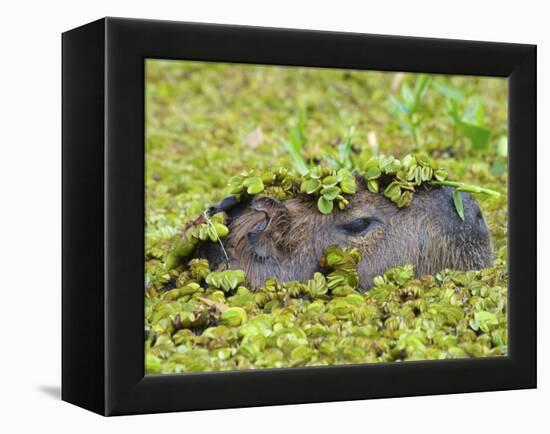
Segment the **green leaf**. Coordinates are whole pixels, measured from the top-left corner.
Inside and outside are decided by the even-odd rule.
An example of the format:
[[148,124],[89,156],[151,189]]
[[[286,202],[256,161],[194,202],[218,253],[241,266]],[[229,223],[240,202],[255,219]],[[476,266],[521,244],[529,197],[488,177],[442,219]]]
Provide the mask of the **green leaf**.
[[422,181],[422,167],[418,166],[415,169],[415,176],[414,178],[416,185],[421,185]]
[[274,173],[268,172],[263,172],[261,178],[262,176],[262,181],[266,184],[270,185],[271,184],[276,180],[276,176]]
[[309,171],[308,176],[314,179],[320,179],[322,176],[322,170],[320,166],[315,166]]
[[218,236],[218,237],[222,238],[228,235],[229,231],[229,229],[223,224],[215,222],[213,225]]
[[330,175],[326,177],[325,177],[322,182],[323,186],[327,187],[331,187],[336,185],[338,183],[338,179],[336,176]]
[[162,369],[162,365],[161,360],[157,357],[151,354],[147,354],[146,357],[145,365],[145,369],[146,373],[151,374],[160,374]]
[[415,84],[415,91],[414,93],[415,103],[418,104],[423,96],[427,90],[431,82],[431,78],[426,74],[420,74],[417,78]]
[[403,169],[407,170],[411,167],[416,164],[416,160],[415,158],[412,154],[408,154],[403,158],[402,163]]
[[322,273],[316,272],[312,278],[307,283],[307,290],[309,295],[313,297],[326,294],[328,290],[328,288],[325,277]]
[[365,175],[369,180],[378,178],[381,174],[381,172],[378,166],[373,166],[371,167],[370,167],[366,170]]
[[405,116],[409,116],[409,111],[407,106],[394,96],[390,94],[390,101],[396,110]]
[[402,97],[409,109],[414,105],[414,100],[415,98],[412,91],[408,85],[406,84],[408,83],[403,83],[402,87],[401,88]]
[[507,157],[508,153],[508,140],[507,136],[502,136],[499,140],[497,144],[497,153],[498,155],[503,157]]
[[479,151],[486,151],[489,149],[491,132],[488,129],[474,125],[474,124],[462,122],[461,124],[461,128],[466,136],[471,142],[474,148]]
[[213,242],[219,241],[218,240],[218,236],[216,230],[213,226],[209,225],[206,226],[206,231],[209,239]]
[[385,284],[385,280],[383,276],[377,275],[373,280],[373,284],[378,287],[382,286]]
[[401,193],[401,189],[400,185],[396,182],[392,182],[385,190],[384,192],[384,196],[392,200],[392,201],[396,200],[400,197]]
[[435,178],[439,181],[443,181],[445,180],[447,176],[447,172],[443,169],[437,169],[434,173]]
[[401,208],[410,204],[411,200],[412,200],[413,194],[411,191],[406,191],[401,194],[401,195],[396,203],[399,208]]
[[187,285],[181,288],[179,288],[179,291],[180,295],[190,295],[196,293],[197,291],[201,289],[201,288],[199,284],[195,282],[192,282]]
[[486,333],[498,325],[498,320],[495,314],[490,312],[484,311],[479,311],[474,314],[474,321],[482,331]]
[[433,170],[429,167],[423,167],[422,170],[421,174],[421,178],[423,182],[431,180],[433,174]]
[[417,167],[419,167],[415,164],[409,168],[407,175],[407,179],[408,181],[412,181],[415,180]]
[[425,152],[421,152],[417,154],[416,159],[419,165],[423,167],[429,167],[431,162],[431,161],[427,153]]
[[451,86],[441,83],[435,82],[434,84],[434,88],[445,97],[455,100],[460,100],[464,98],[464,93],[459,90]]
[[470,123],[480,127],[484,124],[484,117],[483,102],[481,98],[476,98],[472,103],[468,105],[463,115],[463,119],[466,123]]
[[242,182],[243,184],[243,178],[239,176],[234,176],[229,179],[228,183],[229,193],[232,194],[237,194],[241,192],[243,187]]
[[340,193],[340,189],[337,187],[334,186],[330,187],[324,187],[321,191],[322,196],[327,200],[329,201],[333,201]]
[[388,175],[393,175],[397,173],[400,169],[401,167],[401,162],[393,157],[385,157],[387,158],[382,158],[379,163],[379,166],[382,172]]
[[284,142],[285,146],[292,158],[297,171],[302,175],[305,175],[308,171],[307,165],[300,152],[300,149],[293,145],[288,142]]
[[227,271],[226,271],[229,284],[231,289],[235,289],[240,283],[244,282],[245,278],[245,276],[244,271],[240,270],[229,270]]
[[490,170],[492,174],[499,175],[501,175],[507,172],[507,165],[503,162],[499,160],[496,160],[491,166]]
[[248,178],[243,182],[243,186],[247,187],[247,193],[251,195],[255,195],[260,193],[264,191],[264,184],[261,177],[257,176],[252,177]]
[[461,192],[457,190],[454,190],[453,195],[453,200],[455,208],[458,214],[462,221],[464,221],[465,220],[464,213],[463,201],[462,200]]
[[166,270],[171,270],[179,265],[180,261],[180,258],[176,252],[170,252],[167,256],[165,262],[165,266]]
[[307,179],[302,182],[302,183],[300,187],[300,191],[308,194],[312,194],[319,190],[321,186],[321,182],[317,179]]
[[352,140],[354,129],[354,125],[347,125],[345,130],[344,137],[344,141],[339,146],[340,165],[346,167],[351,167],[354,165],[353,156]]
[[472,185],[454,181],[432,181],[432,184],[437,185],[444,185],[455,188],[460,191],[476,194],[484,194],[495,197],[499,197],[500,193],[497,191]]
[[238,307],[230,307],[222,313],[220,318],[222,322],[226,325],[231,326],[238,326],[247,320],[247,315],[246,311],[242,308]]
[[236,288],[240,283],[244,282],[245,278],[245,273],[241,270],[227,270],[225,271],[216,271],[211,273],[207,275],[205,280],[207,284],[217,288],[222,289],[226,292]]
[[461,115],[460,110],[460,108],[456,100],[451,99],[447,101],[447,110],[449,114],[455,123],[459,124],[460,122]]
[[345,176],[340,183],[340,187],[343,193],[348,194],[355,194],[357,189],[356,184],[355,178],[351,176]]
[[180,239],[177,244],[175,250],[178,256],[182,257],[186,257],[190,255],[194,250],[197,242],[195,237],[191,239],[193,240],[189,240],[185,238]]
[[307,139],[305,131],[305,111],[303,108],[299,110],[298,116],[298,120],[290,125],[289,126],[289,140],[284,142],[285,146],[293,160],[295,167],[302,176],[308,172],[308,167],[302,156],[303,150],[307,142]]
[[377,180],[375,179],[373,180],[369,180],[367,186],[369,191],[370,191],[373,193],[378,193],[379,191],[379,184]]
[[320,196],[318,200],[317,205],[320,212],[324,214],[329,214],[332,212],[333,208],[333,201],[329,200],[327,200],[324,196]]

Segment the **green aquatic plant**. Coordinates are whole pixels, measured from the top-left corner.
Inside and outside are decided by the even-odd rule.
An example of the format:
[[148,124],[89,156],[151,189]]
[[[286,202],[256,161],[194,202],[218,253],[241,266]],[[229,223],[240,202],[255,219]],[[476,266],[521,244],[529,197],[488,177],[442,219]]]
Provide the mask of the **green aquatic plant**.
[[305,110],[303,107],[299,110],[297,122],[290,122],[288,128],[288,138],[284,142],[285,147],[293,159],[294,164],[299,173],[302,175],[306,174],[309,169],[309,167],[303,157],[303,153],[304,149],[307,144],[307,137],[305,127]]
[[[447,172],[435,164],[426,153],[407,154],[402,160],[389,156],[372,157],[365,162],[353,173],[346,169],[333,169],[317,166],[309,170],[302,177],[284,168],[280,168],[274,171],[249,171],[230,178],[228,185],[229,192],[240,199],[262,194],[284,200],[301,194],[316,200],[317,209],[324,214],[331,214],[336,206],[342,210],[347,206],[351,197],[357,192],[357,176],[365,181],[369,191],[382,194],[400,208],[408,206],[412,200],[415,189],[426,183],[454,188],[453,196],[454,206],[459,217],[464,221],[464,209],[461,192],[498,197],[499,193],[493,190],[464,183],[447,180]],[[219,243],[227,261],[230,261],[221,239],[229,235],[229,229],[224,223],[224,213],[218,213],[210,217],[205,212],[186,225],[182,235],[178,237],[164,259],[165,270],[169,271],[178,267],[193,254],[200,241]],[[223,286],[213,285],[226,291],[235,288],[228,283],[235,279],[219,275]],[[328,286],[331,290],[338,278],[338,271],[333,276],[329,276]],[[215,280],[219,277],[208,277]]]
[[454,200],[456,210],[460,217],[464,219],[462,200],[460,192],[497,196],[501,195],[497,191],[465,183],[447,180],[447,170],[438,166],[425,152],[408,154],[400,160],[392,156],[383,156],[373,157],[358,165],[354,171],[317,166],[308,170],[301,176],[282,168],[272,172],[266,171],[259,173],[255,171],[244,172],[240,175],[232,177],[229,181],[229,193],[240,197],[272,193],[277,199],[285,199],[296,196],[298,192],[314,197],[319,211],[324,214],[330,214],[334,209],[336,204],[339,209],[344,209],[349,202],[349,197],[357,192],[356,175],[366,180],[368,190],[374,193],[380,193],[401,208],[410,204],[416,188],[424,184],[445,185],[455,189]]
[[239,283],[244,282],[245,278],[244,272],[241,270],[227,270],[225,271],[215,271],[207,275],[205,279],[206,283],[218,289],[222,289],[226,292],[228,292],[235,289]]
[[420,136],[420,127],[424,119],[421,109],[421,102],[429,87],[432,79],[426,74],[421,74],[417,76],[413,90],[405,81],[401,86],[401,96],[390,95],[390,102],[396,117],[401,127],[412,134],[414,139],[415,145],[418,150],[422,142]]
[[356,248],[344,248],[337,246],[329,246],[325,251],[324,255],[321,259],[320,264],[328,270],[326,277],[327,286],[334,295],[343,295],[358,288],[359,284],[359,277],[356,268],[357,264],[361,261],[361,252]]
[[408,154],[401,161],[392,156],[381,156],[371,158],[360,167],[359,171],[367,181],[367,187],[371,192],[376,193],[380,192],[400,208],[409,205],[412,199],[416,187],[420,186],[424,183],[434,180],[442,181],[446,179],[447,173],[444,169],[437,167],[431,159],[424,153],[417,154]]
[[273,171],[266,170],[262,171],[252,170],[243,172],[230,178],[227,185],[228,193],[234,195],[240,198],[262,194],[269,195],[281,200],[294,196],[298,190],[300,177],[293,172],[283,167],[281,167]]
[[219,214],[211,218],[204,213],[192,221],[184,231],[184,235],[178,238],[173,249],[167,255],[165,261],[165,266],[167,270],[171,270],[181,264],[184,259],[192,254],[200,241],[220,242],[220,239],[226,237],[229,233],[229,229],[225,226],[223,214]]
[[495,356],[507,354],[506,292],[507,274],[504,261],[497,261],[493,267],[479,271],[461,271],[445,270],[434,276],[415,278],[412,265],[393,267],[374,279],[374,286],[365,293],[357,292],[358,280],[356,268],[362,257],[357,249],[332,246],[327,248],[320,262],[320,270],[307,282],[282,282],[275,279],[267,279],[264,286],[252,292],[246,286],[244,273],[240,270],[214,271],[208,273],[206,278],[189,273],[187,269],[208,267],[206,260],[192,260],[177,277],[178,287],[156,296],[146,298],[145,320],[146,336],[146,370],[148,374],[263,368]]
[[341,169],[337,170],[320,167],[315,167],[307,172],[303,177],[300,187],[300,192],[312,195],[317,198],[317,207],[320,212],[324,214],[330,214],[334,207],[334,202],[336,202],[339,209],[344,209],[349,202],[343,195],[351,195],[355,193],[357,189],[356,182],[351,172],[346,169]]
[[[425,184],[448,186],[454,189],[453,198],[455,208],[460,218],[464,221],[464,208],[460,192],[465,192],[499,197],[499,193],[493,190],[465,183],[447,180],[447,171],[434,163],[426,153],[407,154],[402,160],[389,156],[372,157],[363,163],[353,172],[343,168],[339,169],[317,166],[309,170],[302,176],[296,174],[284,168],[280,168],[273,171],[248,171],[230,178],[228,184],[229,193],[240,199],[262,194],[283,200],[295,197],[300,194],[316,199],[317,209],[324,214],[331,214],[336,207],[342,210],[349,204],[349,200],[357,191],[356,175],[365,180],[369,192],[382,194],[400,208],[407,206],[412,201],[415,189]],[[165,259],[165,266],[168,271],[181,264],[184,259],[192,254],[200,241],[219,242],[223,250],[223,244],[220,240],[228,235],[229,231],[223,220],[223,214],[219,213],[211,218],[204,212],[187,226],[183,236],[179,238]]]
[[408,154],[401,161],[392,156],[372,157],[361,168],[359,172],[367,179],[367,188],[374,193],[382,192],[384,196],[401,208],[410,204],[415,188],[427,183],[434,185],[444,185],[454,189],[453,196],[455,208],[460,218],[464,221],[464,210],[460,192],[464,192],[494,196],[501,195],[497,191],[464,183],[447,180],[447,171],[434,163],[425,152],[414,154]]
[[453,196],[454,205],[457,212],[460,218],[464,221],[464,211],[462,199],[460,192],[465,192],[473,194],[481,194],[489,196],[498,197],[500,196],[500,193],[494,190],[489,189],[480,187],[473,185],[464,183],[445,180],[436,180],[431,183],[437,185],[441,185],[451,187],[454,189]]
[[[317,70],[246,65],[148,60],[146,67],[146,144],[145,319],[145,369],[148,374],[214,371],[495,356],[507,354],[507,170],[506,147],[507,125],[507,80],[481,77],[435,76],[429,90],[422,94],[413,119],[388,110],[388,93],[397,77],[398,100],[404,101],[402,85],[407,83],[413,93],[418,75],[384,73],[371,71]],[[346,168],[354,175],[365,175],[361,168],[375,154],[396,155],[403,163],[403,155],[425,151],[449,174],[442,182],[461,182],[499,191],[500,196],[481,193],[477,198],[492,236],[496,261],[491,268],[472,272],[446,270],[433,276],[414,277],[409,267],[397,267],[380,275],[364,295],[346,284],[328,288],[328,275],[336,270],[325,265],[305,282],[283,282],[268,278],[262,287],[253,291],[244,281],[228,292],[204,281],[212,271],[206,259],[192,258],[198,243],[187,241],[186,232],[191,226],[204,224],[203,210],[227,196],[226,180],[239,173],[262,176],[263,190],[260,194],[284,200],[300,195],[316,204],[320,191],[313,195],[300,192],[304,170],[283,180],[269,181],[276,167],[292,167],[296,160],[282,143],[295,142],[298,157],[308,171],[318,164],[326,164],[332,169]],[[451,143],[454,122],[447,109],[448,98],[433,90],[440,82],[462,93],[459,106],[463,121],[477,124],[468,103],[483,100],[484,118],[480,126],[491,131],[499,152],[476,150],[464,131],[457,126],[455,146]],[[239,326],[222,322],[221,315],[230,307],[239,307],[247,313]],[[250,191],[262,189],[257,179],[243,186],[235,181],[236,195],[244,200]],[[166,256],[182,241],[174,269],[165,269]],[[385,174],[377,178],[380,195],[396,176]],[[409,125],[416,121],[418,147],[414,142],[414,132],[399,123],[398,116]],[[209,219],[223,223],[221,213]],[[216,244],[210,237],[200,243]],[[352,123],[353,137],[345,129]],[[345,123],[338,120],[345,113]],[[335,200],[333,213],[339,209]]]
[[489,150],[491,137],[491,130],[485,126],[485,121],[483,101],[480,97],[474,99],[468,104],[464,103],[465,98],[463,93],[453,87],[437,82],[434,86],[436,90],[447,98],[446,104],[448,113],[452,124],[452,131],[451,146],[455,146],[459,133],[468,139],[473,149],[477,152],[486,152]]

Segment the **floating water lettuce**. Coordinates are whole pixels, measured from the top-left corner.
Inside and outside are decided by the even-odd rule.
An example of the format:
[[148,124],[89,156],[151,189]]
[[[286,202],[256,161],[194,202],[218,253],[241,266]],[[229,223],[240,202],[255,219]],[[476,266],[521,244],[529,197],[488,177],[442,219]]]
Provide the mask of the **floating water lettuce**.
[[321,365],[491,356],[507,354],[506,292],[507,274],[504,262],[498,259],[492,268],[479,271],[459,271],[445,270],[435,275],[415,279],[412,266],[393,267],[374,279],[374,286],[364,294],[357,291],[359,283],[356,268],[362,257],[357,249],[332,246],[325,251],[320,266],[324,272],[318,272],[307,282],[282,282],[269,278],[258,291],[250,291],[244,282],[245,274],[240,270],[213,271],[206,274],[207,260],[191,260],[188,267],[196,270],[194,274],[184,271],[177,277],[178,287],[146,300],[146,369],[148,373],[195,372],[199,371]]
[[[416,90],[414,77],[364,71],[324,70],[311,74],[299,68],[148,61],[146,93],[146,133],[145,332],[146,372],[150,374],[195,372],[493,356],[507,354],[507,165],[505,149],[507,130],[506,81],[497,80],[486,86],[485,78],[435,77],[410,119],[416,129],[415,141],[388,109],[389,94],[406,95],[405,88]],[[383,195],[392,182],[397,181],[385,194],[397,206],[407,206],[421,183],[443,184],[467,192],[473,185],[501,192],[500,196],[474,190],[492,236],[496,260],[492,267],[477,272],[445,271],[415,280],[411,267],[396,267],[376,278],[373,286],[363,295],[353,288],[352,261],[324,267],[306,282],[281,282],[269,278],[259,290],[253,292],[244,281],[229,290],[205,283],[212,271],[206,259],[192,258],[198,242],[219,244],[220,240],[208,235],[208,225],[189,240],[185,232],[193,226],[207,224],[206,220],[195,222],[208,206],[233,193],[243,200],[254,195],[267,195],[283,201],[300,195],[316,204],[324,193],[336,213],[341,203],[330,187],[337,187],[348,202],[354,195],[350,180],[308,193],[300,191],[302,182],[316,166],[338,173],[339,143],[344,142],[350,158],[344,166],[353,175],[361,175],[372,192]],[[484,151],[468,154],[460,131],[455,135],[447,113],[447,99],[432,90],[440,83],[460,90],[465,108],[469,99],[482,97],[486,108],[483,126],[491,129],[493,140],[484,144]],[[288,170],[294,163],[283,143],[300,141],[301,175]],[[239,325],[225,324],[220,317],[226,310],[237,307],[244,310]],[[262,131],[262,139],[252,144],[247,138],[251,131]],[[343,135],[342,125],[353,125],[353,134]],[[400,169],[408,166],[407,177],[396,178]],[[222,214],[210,217],[211,221],[224,224]],[[420,156],[424,150],[431,157],[429,165]],[[335,257],[354,257],[334,249]],[[288,124],[297,140],[289,140]],[[224,229],[215,232],[223,242]],[[412,152],[416,163],[405,159]],[[293,120],[299,107],[300,120]]]

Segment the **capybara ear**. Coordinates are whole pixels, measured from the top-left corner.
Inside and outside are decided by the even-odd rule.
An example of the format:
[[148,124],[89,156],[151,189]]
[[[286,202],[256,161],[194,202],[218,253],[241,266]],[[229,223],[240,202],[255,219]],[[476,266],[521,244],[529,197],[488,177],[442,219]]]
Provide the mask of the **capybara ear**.
[[236,196],[228,196],[216,204],[209,207],[207,211],[208,216],[212,216],[220,212],[224,212],[229,213],[233,209],[239,205],[240,203]]
[[284,254],[288,242],[287,237],[290,227],[290,218],[288,210],[282,202],[270,197],[261,196],[254,199],[250,205],[250,209],[259,213],[263,213],[265,217],[250,230],[247,235],[247,240],[250,247],[256,256],[263,258],[276,258]]

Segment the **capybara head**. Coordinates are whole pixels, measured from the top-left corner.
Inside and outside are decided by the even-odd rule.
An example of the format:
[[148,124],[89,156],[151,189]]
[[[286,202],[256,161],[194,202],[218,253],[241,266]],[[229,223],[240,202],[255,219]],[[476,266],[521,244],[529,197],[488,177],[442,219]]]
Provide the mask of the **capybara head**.
[[[362,189],[353,196],[344,210],[334,210],[330,215],[323,215],[317,210],[315,201],[303,196],[283,201],[264,196],[258,196],[248,201],[241,202],[230,196],[209,209],[209,214],[226,211],[230,232],[224,243],[231,268],[244,270],[251,286],[256,288],[262,285],[266,278],[274,277],[282,281],[307,281],[319,267],[319,263],[325,249],[332,245],[356,247],[362,252],[362,259],[358,266],[361,288],[365,290],[371,287],[373,278],[392,266],[412,264],[417,276],[432,274],[446,268],[465,270],[487,267],[492,263],[492,244],[488,229],[476,201],[468,193],[462,193],[465,220],[461,220],[455,209],[452,197],[453,190],[448,187],[428,186],[417,190],[409,206],[399,208],[381,195]],[[197,255],[208,259],[214,267],[227,261],[220,246],[209,243],[200,246]]]

